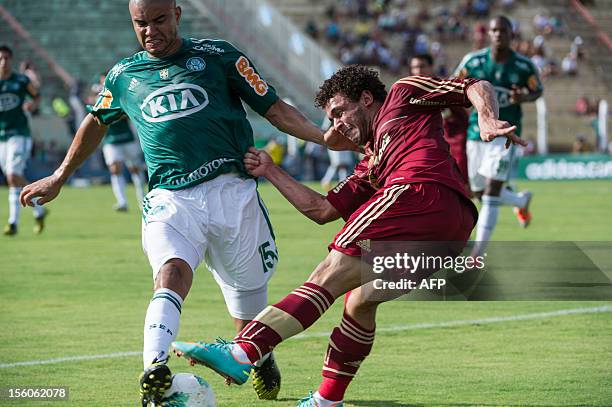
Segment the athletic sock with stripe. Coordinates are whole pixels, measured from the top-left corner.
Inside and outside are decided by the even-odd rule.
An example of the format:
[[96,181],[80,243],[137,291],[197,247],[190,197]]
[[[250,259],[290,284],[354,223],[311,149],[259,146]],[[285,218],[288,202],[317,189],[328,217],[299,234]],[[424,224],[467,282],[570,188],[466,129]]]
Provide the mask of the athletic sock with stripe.
[[152,299],[148,307],[145,319],[144,328],[143,362],[145,369],[152,363],[154,359],[163,360],[168,354],[168,350],[171,343],[177,336],[183,300],[177,293],[170,289],[163,288],[154,292]]

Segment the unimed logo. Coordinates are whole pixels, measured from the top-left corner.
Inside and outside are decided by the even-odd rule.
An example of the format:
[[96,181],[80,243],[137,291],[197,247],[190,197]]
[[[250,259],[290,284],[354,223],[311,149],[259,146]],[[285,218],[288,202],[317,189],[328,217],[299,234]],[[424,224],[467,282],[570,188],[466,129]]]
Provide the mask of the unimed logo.
[[144,119],[149,122],[162,122],[187,116],[195,113],[201,110],[208,105],[209,101],[207,92],[201,87],[194,84],[185,83],[181,84],[172,84],[159,89],[147,96],[140,107]]

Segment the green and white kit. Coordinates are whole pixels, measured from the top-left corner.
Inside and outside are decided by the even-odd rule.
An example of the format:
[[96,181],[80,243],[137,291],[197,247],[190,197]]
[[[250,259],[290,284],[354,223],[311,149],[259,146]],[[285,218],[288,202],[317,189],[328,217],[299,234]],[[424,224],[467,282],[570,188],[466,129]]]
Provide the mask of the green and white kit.
[[29,94],[28,87],[30,80],[27,76],[20,74],[12,73],[8,78],[0,81],[0,168],[4,174],[11,174],[23,176],[27,162],[32,150],[32,142],[28,119],[23,109],[23,105],[26,99]]
[[[455,72],[453,76],[477,78],[489,81],[494,87],[499,106],[499,119],[517,126],[516,134],[520,136],[522,131],[522,112],[521,105],[511,103],[510,97],[513,86],[533,92],[543,90],[538,70],[530,59],[516,52],[512,51],[509,59],[503,63],[496,63],[492,57],[490,47],[465,55]],[[467,138],[468,171],[471,186],[474,191],[482,191],[487,178],[506,182],[509,178],[512,160],[515,154],[515,146],[505,149],[501,141],[485,143],[481,140],[477,111],[473,110],[469,119]]]
[[[244,155],[253,142],[253,133],[242,105],[243,101],[262,116],[278,99],[274,89],[266,83],[246,56],[226,41],[184,39],[181,49],[173,55],[162,59],[153,58],[143,51],[116,64],[107,75],[105,86],[90,112],[105,124],[111,124],[126,114],[137,128],[149,175],[149,193],[145,199],[143,213],[143,244],[155,275],[167,260],[178,257],[187,262],[195,270],[203,260],[223,289],[230,314],[239,318],[253,316],[266,305],[265,285],[275,269],[278,258],[271,228],[264,207],[257,194],[255,181],[247,174],[243,162]],[[253,299],[253,292],[262,307],[245,304]]]

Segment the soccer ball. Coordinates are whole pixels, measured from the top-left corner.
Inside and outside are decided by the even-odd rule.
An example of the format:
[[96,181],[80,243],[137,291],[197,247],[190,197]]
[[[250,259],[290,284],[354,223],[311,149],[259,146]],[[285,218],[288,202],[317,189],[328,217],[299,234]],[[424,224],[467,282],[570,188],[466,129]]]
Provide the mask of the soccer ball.
[[214,392],[208,383],[200,377],[190,373],[178,373],[173,375],[171,387],[166,392],[161,405],[165,407],[217,407]]

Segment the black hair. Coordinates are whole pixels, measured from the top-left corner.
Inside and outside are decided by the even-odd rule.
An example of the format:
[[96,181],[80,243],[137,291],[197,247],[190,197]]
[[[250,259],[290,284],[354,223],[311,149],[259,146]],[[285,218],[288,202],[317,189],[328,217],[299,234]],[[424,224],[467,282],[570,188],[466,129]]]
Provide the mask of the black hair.
[[358,101],[363,91],[369,91],[375,100],[381,102],[385,100],[387,93],[385,86],[380,79],[377,71],[362,65],[351,65],[342,68],[335,73],[321,85],[314,101],[316,107],[324,108],[331,99],[338,94],[342,94],[354,102]]
[[11,48],[7,45],[0,45],[0,52],[4,52],[8,53],[11,57],[13,56],[13,52]]
[[432,55],[428,53],[421,53],[423,54],[419,54],[413,55],[411,59],[418,59],[423,60],[427,62],[429,66],[433,66],[434,63]]
[[509,30],[512,33],[514,31],[514,27],[512,21],[507,17],[503,15],[497,15],[490,21],[492,21],[496,20],[501,22],[506,25]]

